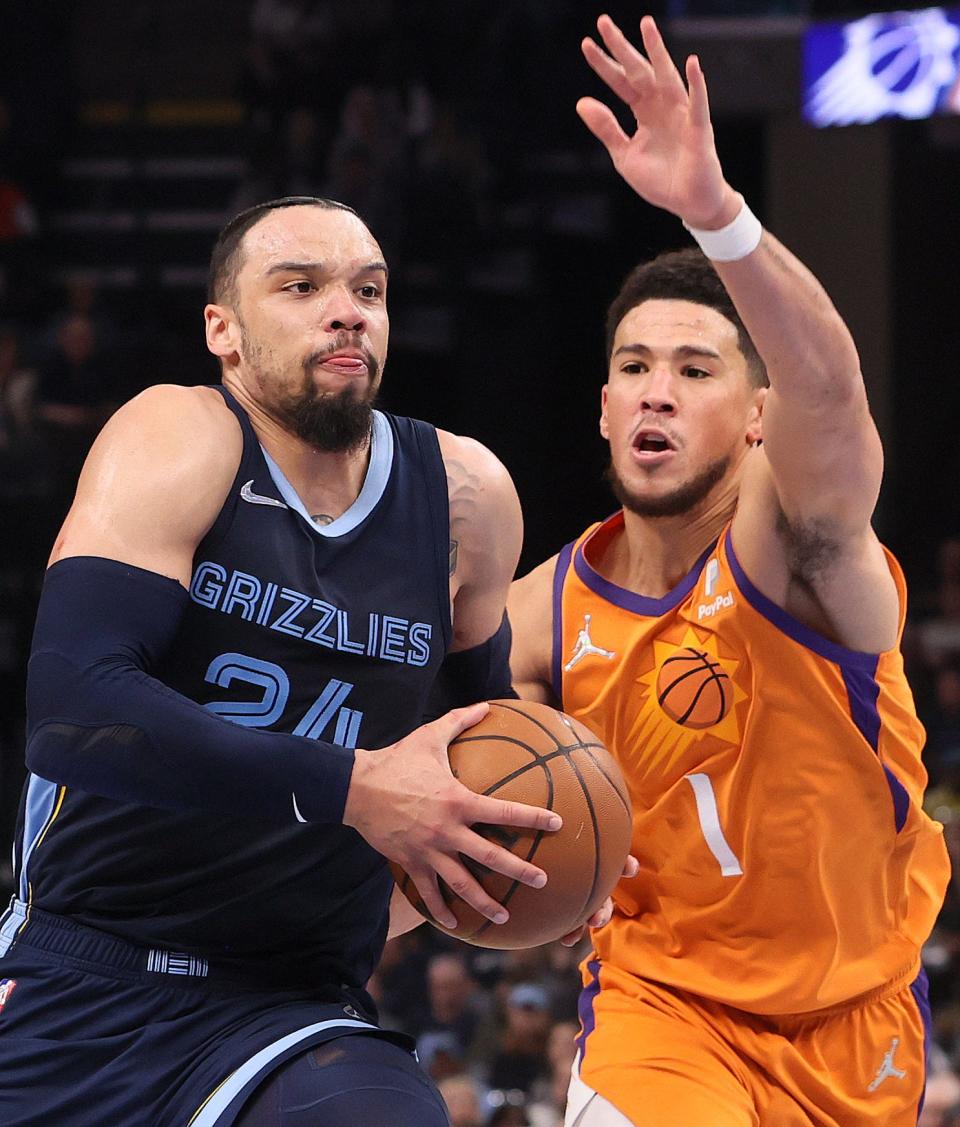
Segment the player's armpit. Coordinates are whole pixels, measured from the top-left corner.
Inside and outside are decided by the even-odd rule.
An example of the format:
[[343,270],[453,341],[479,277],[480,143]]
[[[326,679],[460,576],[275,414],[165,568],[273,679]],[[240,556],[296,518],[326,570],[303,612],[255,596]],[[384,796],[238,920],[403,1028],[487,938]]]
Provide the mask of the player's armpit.
[[177,579],[185,588],[189,584],[194,550],[217,516],[235,475],[243,446],[240,428],[218,392],[212,388],[152,387],[122,407],[109,421],[93,445],[80,477],[76,497],[51,553],[50,564],[74,556],[95,556],[112,559]]

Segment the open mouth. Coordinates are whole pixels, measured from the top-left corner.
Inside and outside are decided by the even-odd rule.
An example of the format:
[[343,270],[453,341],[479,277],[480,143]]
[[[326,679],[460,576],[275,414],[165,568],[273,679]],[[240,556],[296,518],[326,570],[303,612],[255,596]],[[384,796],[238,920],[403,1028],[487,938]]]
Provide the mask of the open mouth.
[[671,452],[676,448],[666,435],[661,432],[652,430],[641,430],[634,436],[632,447],[635,453],[646,458],[650,458]]

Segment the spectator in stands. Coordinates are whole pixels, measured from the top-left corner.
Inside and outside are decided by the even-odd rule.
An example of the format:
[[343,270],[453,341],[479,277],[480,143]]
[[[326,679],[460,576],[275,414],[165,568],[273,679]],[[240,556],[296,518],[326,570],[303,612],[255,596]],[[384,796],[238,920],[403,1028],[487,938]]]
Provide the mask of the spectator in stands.
[[562,1127],[571,1070],[576,1051],[575,1039],[579,1029],[578,1023],[573,1021],[558,1021],[550,1029],[547,1040],[546,1055],[550,1074],[535,1085],[528,1113],[534,1127]]
[[917,1127],[952,1127],[960,1121],[960,1080],[952,1070],[945,1070],[932,1074],[928,1079],[924,1104],[918,1119]]
[[438,1082],[439,1089],[447,1106],[451,1122],[451,1127],[484,1127],[484,1114],[480,1087],[474,1079],[466,1073],[461,1072],[447,1077]]
[[56,335],[56,342],[39,369],[36,402],[36,420],[43,432],[54,479],[53,488],[64,503],[71,497],[84,459],[92,441],[110,413],[112,405],[112,382],[108,359],[100,345],[94,323],[85,315],[73,314],[64,320]]
[[506,1001],[504,1023],[498,1050],[491,1061],[488,1081],[492,1089],[521,1091],[528,1095],[538,1080],[545,1079],[548,1073],[546,1049],[551,1023],[549,1007],[549,997],[545,988],[537,982],[525,982],[512,987]]
[[429,1009],[424,1026],[420,1033],[446,1031],[455,1037],[464,1058],[469,1057],[475,1036],[488,1010],[488,1001],[479,989],[463,954],[459,950],[435,954],[427,965],[426,980]]

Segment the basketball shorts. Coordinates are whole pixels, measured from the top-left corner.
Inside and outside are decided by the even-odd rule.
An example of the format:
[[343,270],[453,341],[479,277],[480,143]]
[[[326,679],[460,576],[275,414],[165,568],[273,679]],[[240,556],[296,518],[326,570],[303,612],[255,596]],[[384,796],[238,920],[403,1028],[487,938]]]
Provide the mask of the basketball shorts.
[[346,1001],[312,1000],[307,994],[264,989],[232,972],[224,973],[197,956],[138,947],[73,922],[14,902],[0,935],[0,1013],[0,1122],[6,1127],[93,1127],[230,1127],[262,1081],[292,1058],[333,1039],[363,1035],[393,1042],[412,1055],[412,1040],[381,1029]]
[[595,1092],[639,1127],[683,1127],[707,1124],[714,1127],[916,1127],[924,1091],[930,1020],[925,974],[893,984],[851,1005],[804,1016],[775,1017],[750,1014],[592,962],[587,966],[591,976],[581,997],[581,1033],[566,1123],[591,1124],[586,1107]]

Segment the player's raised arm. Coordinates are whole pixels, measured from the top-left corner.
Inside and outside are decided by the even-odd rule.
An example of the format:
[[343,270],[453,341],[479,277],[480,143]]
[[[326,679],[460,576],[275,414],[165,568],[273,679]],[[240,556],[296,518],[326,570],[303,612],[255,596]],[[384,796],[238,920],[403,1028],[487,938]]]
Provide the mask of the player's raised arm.
[[[858,592],[869,592],[868,605],[859,606],[856,617],[873,616],[876,628],[865,631],[840,624],[837,635],[863,648],[882,649],[893,644],[898,627],[895,592],[870,523],[882,479],[882,449],[869,411],[856,348],[846,326],[821,285],[802,263],[765,230],[724,176],[714,142],[705,78],[695,55],[687,58],[682,78],[651,16],[641,20],[642,52],[633,46],[609,17],[601,16],[597,24],[603,46],[585,39],[582,52],[595,72],[629,108],[637,125],[631,136],[624,132],[610,108],[591,98],[580,99],[577,112],[608,151],[618,172],[645,201],[678,215],[712,261],[766,367],[770,383],[763,414],[763,457],[753,459],[744,477],[737,522],[758,550],[742,562],[778,602],[786,581],[776,574],[763,575],[769,548],[760,532],[780,520],[789,532],[780,542],[798,560],[816,549],[818,569],[837,561]],[[845,594],[832,591],[842,616]]]

